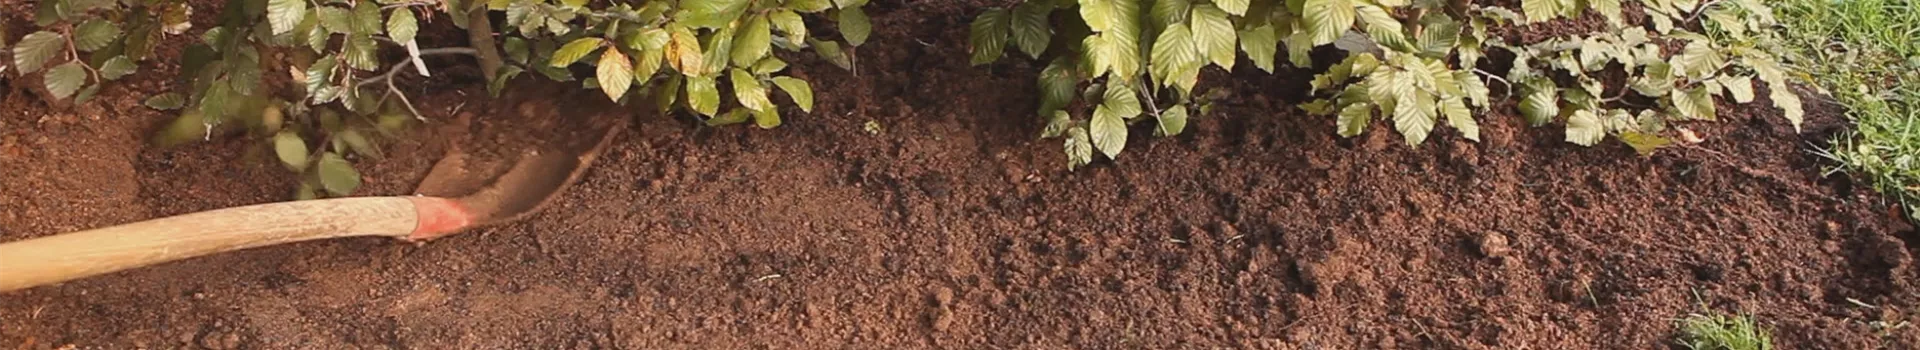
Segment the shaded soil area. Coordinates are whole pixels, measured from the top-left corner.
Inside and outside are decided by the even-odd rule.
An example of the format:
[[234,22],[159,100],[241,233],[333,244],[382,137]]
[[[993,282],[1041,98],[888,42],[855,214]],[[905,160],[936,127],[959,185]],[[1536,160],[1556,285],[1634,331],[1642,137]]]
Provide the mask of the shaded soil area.
[[[0,296],[0,347],[277,349],[450,348],[706,349],[711,348],[1179,348],[1320,349],[1383,348],[1663,348],[1671,344],[1674,319],[1707,308],[1756,314],[1789,349],[1910,349],[1920,347],[1920,328],[1877,325],[1920,321],[1919,239],[1881,199],[1839,177],[1820,177],[1826,164],[1808,151],[1846,124],[1831,106],[1818,106],[1799,135],[1771,109],[1730,106],[1720,123],[1688,124],[1708,141],[1642,158],[1617,142],[1591,149],[1565,143],[1559,130],[1526,128],[1518,115],[1484,116],[1481,144],[1444,131],[1419,148],[1408,147],[1382,122],[1354,140],[1336,137],[1332,120],[1304,115],[1292,107],[1306,75],[1240,73],[1216,114],[1197,118],[1192,133],[1172,139],[1137,137],[1120,160],[1068,173],[1058,140],[1037,140],[1035,66],[1015,61],[976,69],[966,65],[966,24],[976,7],[959,3],[873,3],[877,31],[852,73],[799,54],[793,70],[820,90],[818,109],[809,115],[790,108],[780,129],[703,128],[683,116],[641,116],[579,184],[530,220],[414,246],[383,239],[351,239],[293,244],[194,259]],[[108,86],[99,102],[57,111],[18,91],[0,102],[0,240],[15,240],[150,218],[286,199],[294,181],[253,138],[220,139],[177,149],[151,149],[142,141],[167,115],[138,106],[140,98],[166,87],[157,79]],[[357,163],[368,182],[359,195],[406,195],[436,158],[447,129],[424,127],[387,147],[388,159]],[[470,111],[481,132],[512,132],[486,122],[513,109],[484,100],[484,87],[441,84],[418,92],[428,118],[445,121]]]

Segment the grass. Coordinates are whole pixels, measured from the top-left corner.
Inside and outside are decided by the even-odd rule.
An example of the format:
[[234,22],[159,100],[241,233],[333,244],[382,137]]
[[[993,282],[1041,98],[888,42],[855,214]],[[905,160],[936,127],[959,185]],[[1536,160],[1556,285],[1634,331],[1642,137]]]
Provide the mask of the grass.
[[1750,316],[1734,317],[1736,316],[1692,314],[1680,321],[1680,333],[1676,342],[1690,350],[1767,350],[1773,348],[1770,332],[1758,326],[1755,320]]
[[1836,136],[1831,148],[1821,153],[1839,164],[1832,172],[1846,171],[1872,184],[1877,190],[1901,201],[1906,207],[1910,219],[1920,220],[1920,171],[1920,114],[1920,38],[1920,0],[1770,0],[1786,29],[1788,56],[1836,101],[1848,108],[1847,115],[1857,125],[1853,130]]

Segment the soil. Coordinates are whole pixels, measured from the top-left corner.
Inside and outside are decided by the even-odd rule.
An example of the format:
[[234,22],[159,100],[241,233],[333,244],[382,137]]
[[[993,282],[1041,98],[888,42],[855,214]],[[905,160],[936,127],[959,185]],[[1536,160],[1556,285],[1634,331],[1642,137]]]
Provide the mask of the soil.
[[[1755,314],[1783,349],[1915,349],[1920,345],[1920,324],[1920,239],[1888,202],[1841,176],[1822,176],[1831,165],[1811,152],[1848,124],[1833,105],[1814,103],[1805,131],[1796,133],[1772,108],[1727,105],[1720,122],[1686,124],[1707,142],[1641,157],[1616,142],[1589,149],[1566,143],[1556,128],[1529,128],[1505,106],[1484,117],[1482,143],[1442,131],[1420,147],[1409,147],[1382,122],[1353,140],[1336,137],[1332,122],[1293,109],[1306,84],[1304,72],[1259,73],[1244,60],[1237,75],[1213,74],[1203,79],[1234,94],[1184,136],[1134,139],[1120,159],[1069,172],[1057,139],[1037,139],[1035,65],[1012,60],[981,69],[967,66],[966,27],[977,6],[967,2],[875,2],[869,8],[878,29],[851,72],[800,54],[791,69],[821,92],[812,114],[788,107],[780,129],[704,128],[685,116],[640,116],[578,185],[528,220],[417,245],[372,238],[309,242],[209,256],[0,296],[0,348],[475,348],[726,349],[739,348],[1238,348],[1261,349],[1452,348],[1646,349],[1671,347],[1675,318],[1707,310]],[[169,115],[138,106],[140,98],[167,89],[168,72],[106,87],[97,102],[61,109],[16,91],[0,103],[0,242],[172,215],[288,199],[295,180],[264,154],[258,139],[234,136],[172,149],[150,148],[144,141]],[[357,161],[367,183],[357,195],[407,195],[439,155],[449,128],[415,127],[411,136],[388,142],[386,159]],[[416,88],[422,111],[437,123],[471,111],[480,122],[514,108],[484,99],[484,86],[440,78]],[[164,63],[147,62],[142,72],[167,71]]]

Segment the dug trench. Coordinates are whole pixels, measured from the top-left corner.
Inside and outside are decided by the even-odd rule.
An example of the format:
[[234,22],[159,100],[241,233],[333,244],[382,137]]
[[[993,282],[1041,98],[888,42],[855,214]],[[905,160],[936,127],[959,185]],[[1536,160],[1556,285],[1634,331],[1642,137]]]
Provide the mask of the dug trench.
[[[1205,81],[1234,94],[1183,137],[1136,137],[1120,160],[1068,172],[1058,139],[1037,139],[1035,66],[1016,62],[968,67],[965,25],[975,6],[875,4],[876,34],[851,72],[799,54],[793,69],[821,91],[814,113],[789,110],[780,129],[705,128],[682,116],[641,116],[579,184],[527,221],[414,246],[378,238],[310,242],[194,259],[0,296],[0,347],[41,348],[503,348],[703,349],[714,348],[1239,348],[1272,349],[1457,348],[1649,349],[1670,347],[1675,318],[1706,309],[1755,314],[1786,349],[1920,348],[1920,327],[1884,327],[1915,319],[1920,300],[1912,228],[1890,215],[1887,202],[1840,176],[1821,176],[1828,165],[1810,151],[1847,125],[1833,105],[1819,105],[1800,134],[1769,109],[1730,106],[1720,122],[1686,124],[1707,141],[1642,157],[1615,142],[1591,149],[1565,143],[1555,128],[1531,128],[1500,108],[1483,118],[1485,139],[1476,143],[1445,132],[1419,147],[1407,146],[1382,123],[1353,140],[1336,137],[1332,122],[1294,109],[1304,72],[1213,74]],[[258,140],[238,136],[172,149],[149,148],[142,139],[168,116],[137,106],[143,96],[167,89],[159,78],[109,87],[95,104],[52,110],[28,95],[10,94],[0,106],[0,240],[15,240],[162,216],[286,199],[293,179],[262,155]],[[387,158],[359,160],[367,195],[406,194],[436,158],[447,131],[429,126],[388,144]],[[479,85],[440,83],[417,88],[430,121],[474,113],[478,132],[511,133]]]

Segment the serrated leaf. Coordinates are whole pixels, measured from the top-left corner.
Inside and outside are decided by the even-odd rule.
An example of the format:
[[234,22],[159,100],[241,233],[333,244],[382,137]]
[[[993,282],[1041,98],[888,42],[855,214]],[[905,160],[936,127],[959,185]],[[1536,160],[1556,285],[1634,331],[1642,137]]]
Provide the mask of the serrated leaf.
[[[1117,155],[1121,153],[1124,149],[1128,131],[1124,119],[1128,116],[1123,116],[1121,112],[1113,109],[1107,103],[1096,107],[1089,125],[1093,145],[1110,159],[1117,159]],[[1133,108],[1139,108],[1136,104]]]
[[1164,28],[1187,22],[1189,18],[1188,17],[1191,12],[1191,4],[1189,0],[1155,0],[1150,7],[1149,12],[1150,25],[1156,28]]
[[703,70],[705,65],[702,50],[697,38],[689,28],[676,26],[670,26],[670,40],[665,56],[669,65],[681,73],[693,76],[699,76],[706,75]]
[[1409,145],[1416,146],[1423,143],[1437,124],[1436,103],[1433,95],[1423,92],[1418,91],[1400,96],[1396,106],[1393,110],[1393,118],[1395,127],[1405,138]]
[[83,23],[75,27],[73,31],[73,47],[80,51],[92,51],[101,49],[112,43],[120,37],[122,33],[119,27],[113,22],[102,19],[94,19]]
[[359,34],[355,34],[347,36],[346,45],[344,51],[344,58],[349,67],[359,70],[366,71],[370,71],[378,68],[377,54],[375,41],[369,35]]
[[382,151],[361,133],[357,130],[346,130],[342,132],[334,135],[334,136],[342,141],[353,153],[372,158],[383,158]]
[[1373,114],[1374,105],[1369,103],[1356,103],[1345,106],[1341,109],[1337,120],[1337,126],[1338,134],[1343,137],[1352,137],[1364,133],[1368,125]]
[[86,82],[87,72],[79,62],[72,61],[49,69],[43,77],[44,86],[54,100],[63,99],[73,96]]
[[746,108],[759,112],[773,107],[767,95],[767,91],[753,75],[744,70],[736,68],[730,70],[729,78],[737,101]]
[[1063,135],[1072,123],[1070,115],[1066,111],[1054,110],[1047,119],[1041,135],[1042,138],[1048,138],[1057,137]]
[[62,51],[65,38],[60,34],[48,31],[39,31],[28,35],[21,39],[13,48],[13,55],[14,65],[21,74],[29,74],[41,70],[46,62]]
[[971,53],[970,64],[975,66],[992,63],[1002,56],[1009,37],[1011,23],[1010,15],[1003,9],[990,9],[979,14],[970,25],[969,44]]
[[184,106],[185,102],[185,97],[179,93],[169,92],[149,97],[142,103],[146,106],[158,110],[171,110],[178,109]]
[[1706,41],[1691,41],[1683,50],[1681,54],[1674,56],[1672,64],[1676,71],[1685,76],[1697,79],[1708,77],[1719,71],[1724,61],[1720,53],[1712,49]]
[[763,110],[752,111],[756,126],[763,129],[770,129],[775,128],[782,124],[782,120],[778,112],[778,108],[770,107]]
[[1274,60],[1278,52],[1279,39],[1276,34],[1276,29],[1271,23],[1239,32],[1239,37],[1242,50],[1257,67],[1269,73],[1275,72]]
[[1056,59],[1041,71],[1038,77],[1038,84],[1042,95],[1038,114],[1045,115],[1058,111],[1068,105],[1074,97],[1079,80],[1073,67],[1064,59]]
[[1745,65],[1754,70],[1757,77],[1768,84],[1771,89],[1776,90],[1783,90],[1789,88],[1785,85],[1786,75],[1785,71],[1778,62],[1770,58],[1761,56],[1746,56],[1741,59]]
[[771,26],[766,16],[754,16],[746,21],[746,25],[737,33],[732,43],[732,48],[730,52],[733,64],[737,67],[748,67],[759,61],[762,57],[767,57],[771,50]]
[[708,119],[704,122],[707,126],[716,127],[737,124],[751,120],[754,117],[752,112],[743,108],[734,108],[720,115]]
[[528,42],[526,40],[516,36],[509,36],[502,40],[502,48],[506,53],[508,58],[514,62],[523,64],[527,63],[530,58],[531,54]]
[[305,44],[316,54],[321,53],[325,50],[328,43],[331,38],[331,33],[320,23],[320,11],[313,11],[308,14],[307,18],[300,23],[295,31],[301,33],[301,38],[305,40]]
[[1755,98],[1755,93],[1751,77],[1741,76],[1722,75],[1716,81],[1730,93],[1736,102],[1741,103],[1751,103]]
[[725,74],[730,66],[732,42],[736,31],[730,28],[724,28],[711,33],[705,38],[706,42],[704,46],[706,59],[705,64],[701,70],[705,74]]
[[1237,33],[1228,19],[1226,12],[1209,5],[1198,5],[1193,7],[1191,15],[1191,28],[1195,49],[1208,57],[1213,64],[1230,71],[1235,63]]
[[1705,86],[1689,89],[1674,89],[1670,95],[1673,105],[1682,116],[1692,119],[1717,120],[1717,111],[1710,92]]
[[1774,106],[1782,109],[1784,118],[1788,120],[1793,126],[1797,132],[1801,131],[1801,127],[1804,122],[1805,111],[1800,98],[1792,92],[1790,88],[1782,84],[1775,84],[1771,89],[1770,98]]
[[308,165],[307,160],[309,156],[308,147],[298,134],[289,130],[277,133],[273,140],[275,152],[278,158],[285,166],[296,171],[304,171]]
[[856,47],[865,43],[868,39],[872,30],[870,19],[861,7],[852,7],[850,8],[842,8],[839,13],[838,22],[842,36],[846,39],[848,44]]
[[1626,25],[1625,19],[1623,13],[1621,0],[1586,0],[1591,8],[1593,10],[1599,13],[1607,19],[1608,23],[1614,27],[1622,27]]
[[1113,73],[1111,77],[1123,80],[1130,80],[1139,73],[1139,60],[1137,42],[1116,31],[1115,33],[1106,33],[1090,36],[1086,40],[1088,45],[1087,49],[1089,57],[1094,63],[1096,74],[1109,71]]
[[1520,109],[1525,117],[1532,126],[1540,126],[1552,121],[1560,112],[1558,104],[1558,89],[1549,83],[1540,84],[1528,84],[1526,90],[1530,90],[1520,103]]
[[1332,43],[1346,31],[1353,26],[1357,16],[1356,9],[1351,0],[1305,0],[1303,17],[1305,28],[1303,32],[1309,33],[1311,47]]
[[1085,128],[1079,126],[1075,126],[1067,130],[1067,137],[1064,143],[1064,150],[1068,158],[1068,167],[1070,171],[1077,168],[1091,163],[1093,159],[1093,152],[1094,148],[1091,142],[1091,138]]
[[336,153],[329,152],[322,155],[318,163],[317,173],[323,189],[336,196],[348,196],[361,185],[361,179],[359,174],[352,165]]
[[618,50],[608,49],[602,54],[597,64],[596,73],[600,88],[611,100],[618,101],[627,91],[631,86],[634,80],[633,68],[628,57]]
[[1459,85],[1466,98],[1475,106],[1484,108],[1490,106],[1489,101],[1490,90],[1478,76],[1473,73],[1462,70],[1453,72],[1454,79]]
[[1048,20],[1048,15],[1052,10],[1052,4],[1042,1],[1030,1],[1015,7],[1010,17],[1010,29],[1012,36],[1012,41],[1017,48],[1037,60],[1047,48],[1053,35]]
[[137,70],[137,66],[133,62],[133,61],[125,56],[116,56],[110,59],[104,64],[99,69],[100,78],[104,80],[116,80],[132,73]]
[[316,61],[310,65],[305,73],[306,80],[303,82],[307,92],[312,98],[312,104],[319,104],[327,102],[331,100],[330,98],[323,99],[319,91],[331,84],[333,74],[337,67],[337,58],[331,54]]
[[1390,15],[1384,8],[1363,3],[1357,6],[1355,10],[1359,21],[1366,24],[1366,30],[1370,37],[1384,46],[1398,48],[1408,48],[1403,26],[1398,20]]
[[321,5],[314,9],[316,13],[321,27],[329,32],[337,34],[349,34],[354,32],[354,26],[351,12],[345,9],[338,7]]
[[[795,43],[804,43],[808,36],[808,30],[801,16],[793,11],[783,9],[770,14],[768,18],[774,29],[786,34],[788,41]],[[793,3],[789,1],[789,6]]]
[[307,17],[307,2],[302,0],[268,0],[267,15],[273,34],[283,34],[291,31],[302,21]]
[[686,80],[686,89],[688,105],[699,114],[711,116],[718,112],[719,94],[714,77],[688,76]]
[[1606,129],[1599,116],[1587,109],[1578,109],[1568,118],[1565,138],[1567,142],[1590,147],[1602,141],[1606,135]]
[[1124,84],[1110,84],[1103,93],[1101,105],[1105,106],[1117,116],[1123,119],[1131,119],[1144,113],[1141,104],[1136,95],[1136,91]]
[[830,9],[834,5],[831,0],[790,0],[785,3],[788,7],[800,12],[809,13],[824,11]]
[[1129,20],[1122,11],[1120,2],[1132,0],[1081,0],[1080,9],[1081,17],[1091,29],[1097,32],[1104,32],[1116,29],[1124,21]]
[[1153,46],[1150,51],[1150,74],[1163,86],[1171,86],[1173,78],[1182,75],[1186,69],[1202,66],[1202,57],[1194,45],[1188,28],[1184,26],[1174,26],[1162,31],[1153,42]]
[[1173,136],[1182,133],[1186,127],[1188,120],[1188,111],[1184,105],[1175,105],[1162,112],[1157,116],[1158,126],[1156,133],[1160,136]]
[[1563,12],[1561,0],[1521,0],[1522,10],[1525,15],[1526,23],[1538,23],[1547,21],[1559,16]]
[[597,37],[584,37],[570,41],[554,52],[548,64],[553,67],[565,67],[574,63],[602,47],[605,43],[604,39]]
[[386,30],[391,39],[397,42],[404,43],[414,41],[418,31],[418,25],[416,17],[408,7],[401,7],[393,10],[386,22]]
[[1250,0],[1216,0],[1212,2],[1226,13],[1238,16],[1241,15],[1245,15],[1250,5]]
[[808,82],[797,78],[782,76],[772,78],[773,83],[789,96],[794,102],[798,106],[804,111],[809,113],[813,110],[814,104],[813,92]]
[[1635,149],[1636,153],[1643,157],[1649,156],[1659,149],[1669,146],[1673,143],[1670,139],[1658,135],[1631,131],[1618,134],[1618,138],[1624,143]]
[[770,55],[751,65],[750,71],[757,75],[765,75],[775,73],[784,70],[789,64],[775,56]]
[[829,41],[821,41],[809,39],[809,42],[815,50],[816,53],[829,62],[844,69],[853,69],[851,58],[842,49],[837,42]]
[[383,21],[380,15],[380,5],[370,1],[363,1],[355,4],[350,21],[352,29],[354,34],[370,35],[376,35],[383,34]]
[[1440,110],[1446,117],[1449,125],[1460,132],[1466,138],[1476,142],[1480,141],[1480,131],[1477,121],[1473,119],[1472,113],[1468,108],[1463,97],[1453,97],[1442,100],[1440,104]]

